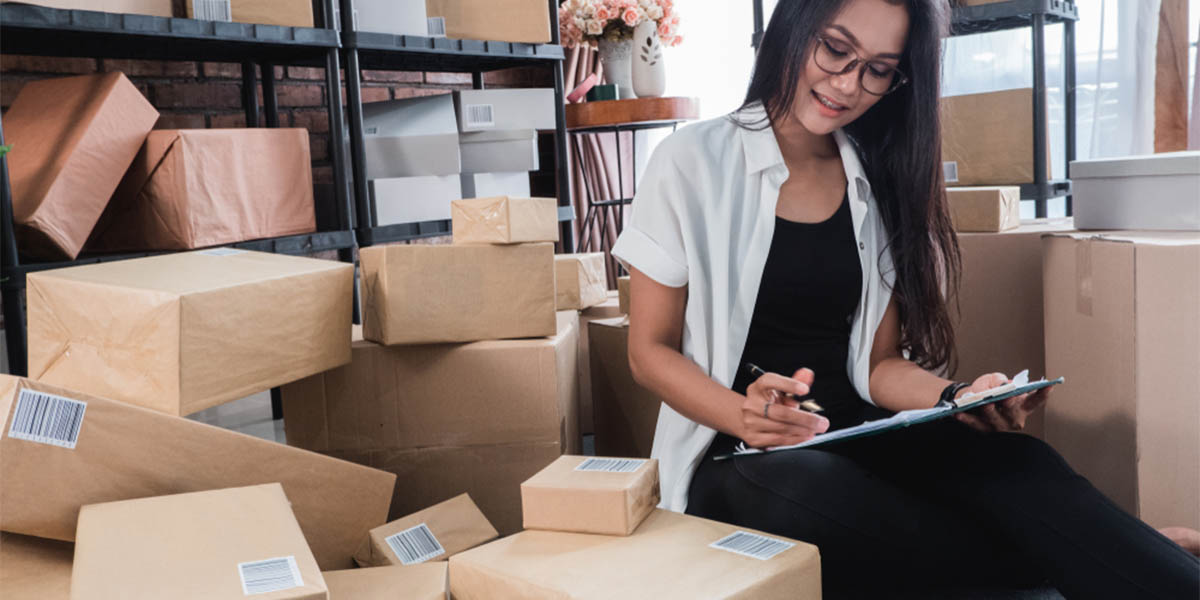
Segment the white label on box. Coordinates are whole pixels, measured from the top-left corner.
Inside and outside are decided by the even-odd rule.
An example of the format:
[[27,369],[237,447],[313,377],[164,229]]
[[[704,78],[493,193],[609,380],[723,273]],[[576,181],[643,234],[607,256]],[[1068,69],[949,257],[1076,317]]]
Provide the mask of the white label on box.
[[18,396],[8,436],[14,438],[71,449],[75,449],[86,408],[86,403],[56,395],[22,388]]
[[444,548],[424,522],[418,525],[385,538],[386,543],[399,558],[403,565],[410,565],[424,562],[430,559],[445,553]]
[[427,17],[427,28],[429,37],[445,37],[446,33],[445,21],[445,17]]
[[364,135],[377,135],[378,133],[378,127],[368,127],[364,129]]
[[945,182],[950,183],[956,182],[959,180],[957,162],[955,161],[945,161],[943,164],[944,178]]
[[631,472],[635,471],[645,463],[645,459],[594,458],[588,458],[579,464],[574,470],[581,471],[623,473]]
[[491,104],[469,104],[464,106],[466,124],[467,127],[495,127],[494,114],[494,106]]
[[790,542],[743,531],[738,531],[711,544],[710,547],[761,560],[767,560],[796,545]]
[[204,20],[231,22],[232,20],[230,0],[193,0],[193,19]]
[[238,568],[242,583],[244,595],[254,595],[290,589],[302,586],[303,582],[294,556],[287,556],[251,562],[239,563]]
[[246,252],[245,250],[234,249],[232,248],[222,247],[220,248],[215,248],[198,252],[199,254],[211,256],[228,256],[242,254]]

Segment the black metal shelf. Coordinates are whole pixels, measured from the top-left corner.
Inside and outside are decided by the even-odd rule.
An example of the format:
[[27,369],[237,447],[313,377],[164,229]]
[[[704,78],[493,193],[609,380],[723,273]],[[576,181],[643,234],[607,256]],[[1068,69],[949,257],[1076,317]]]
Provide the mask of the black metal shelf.
[[951,23],[951,35],[965,35],[1014,29],[1033,26],[1035,15],[1039,15],[1049,24],[1078,20],[1078,9],[1073,2],[1066,0],[1008,0],[973,6],[958,6],[953,9]]
[[1026,200],[1049,199],[1070,196],[1073,192],[1072,182],[1068,179],[1058,179],[1045,182],[1040,184],[1032,183],[1020,184],[1020,191],[1021,199]]
[[562,47],[554,44],[531,44],[507,42],[451,39],[351,31],[343,34],[343,47],[357,49],[362,69],[458,72],[482,72],[508,68],[543,64],[547,61],[562,61],[565,55]]

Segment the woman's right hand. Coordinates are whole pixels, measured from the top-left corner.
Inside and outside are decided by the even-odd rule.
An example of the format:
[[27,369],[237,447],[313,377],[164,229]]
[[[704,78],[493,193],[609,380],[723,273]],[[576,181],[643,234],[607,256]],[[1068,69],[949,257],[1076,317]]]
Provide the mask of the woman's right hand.
[[808,395],[814,376],[813,371],[806,368],[796,371],[792,378],[773,373],[766,373],[748,386],[745,398],[742,404],[739,436],[749,447],[762,448],[791,445],[804,442],[828,429],[829,422],[827,418],[799,409],[799,401],[786,395],[788,393],[798,396]]

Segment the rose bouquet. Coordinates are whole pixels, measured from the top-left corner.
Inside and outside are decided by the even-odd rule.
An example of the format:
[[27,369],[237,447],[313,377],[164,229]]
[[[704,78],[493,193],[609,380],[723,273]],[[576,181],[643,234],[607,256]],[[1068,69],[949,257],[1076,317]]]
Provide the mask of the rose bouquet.
[[559,7],[560,36],[564,47],[571,48],[584,44],[595,45],[601,38],[614,42],[632,38],[634,30],[638,25],[647,22],[655,22],[659,41],[666,46],[676,46],[682,42],[682,37],[679,33],[679,16],[675,13],[672,0],[565,0]]

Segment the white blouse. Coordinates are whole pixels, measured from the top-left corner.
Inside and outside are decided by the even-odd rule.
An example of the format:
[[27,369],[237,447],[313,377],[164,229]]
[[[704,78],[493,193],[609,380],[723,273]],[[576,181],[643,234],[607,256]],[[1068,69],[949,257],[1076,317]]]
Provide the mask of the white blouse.
[[[755,131],[734,123],[760,124],[766,113],[759,104],[730,115],[693,124],[670,135],[654,151],[633,201],[631,217],[611,252],[627,267],[634,267],[656,281],[670,287],[688,286],[681,351],[720,385],[731,387],[746,340],[763,270],[772,241],[779,191],[789,174],[771,127]],[[834,132],[848,183],[848,195],[864,283],[849,339],[848,374],[859,395],[869,401],[869,360],[875,333],[889,302],[894,273],[890,252],[886,250],[886,232],[855,148],[841,130]],[[686,509],[690,480],[716,432],[683,416],[664,403],[660,410],[651,456],[659,460],[662,508],[680,512]]]

